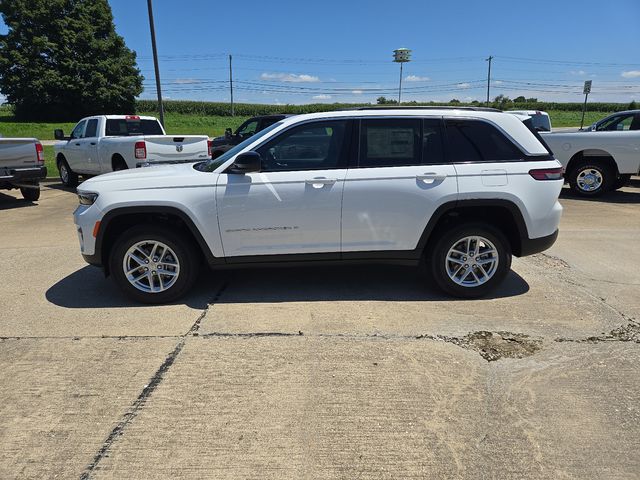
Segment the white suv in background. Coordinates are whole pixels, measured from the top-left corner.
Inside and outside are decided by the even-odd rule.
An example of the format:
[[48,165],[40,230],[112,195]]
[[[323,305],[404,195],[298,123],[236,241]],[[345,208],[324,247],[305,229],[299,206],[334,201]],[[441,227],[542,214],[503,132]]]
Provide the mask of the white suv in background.
[[444,292],[459,297],[482,297],[500,284],[510,269],[512,255],[521,256],[543,251],[555,242],[562,209],[557,200],[563,183],[561,166],[527,126],[515,116],[487,109],[456,109],[438,108],[386,109],[372,108],[303,115],[286,118],[249,138],[214,160],[113,173],[90,179],[78,189],[80,204],[74,214],[83,256],[88,263],[104,267],[126,294],[141,302],[158,303],[174,300],[191,288],[203,259],[212,269],[273,263],[391,262],[409,265],[423,265]]

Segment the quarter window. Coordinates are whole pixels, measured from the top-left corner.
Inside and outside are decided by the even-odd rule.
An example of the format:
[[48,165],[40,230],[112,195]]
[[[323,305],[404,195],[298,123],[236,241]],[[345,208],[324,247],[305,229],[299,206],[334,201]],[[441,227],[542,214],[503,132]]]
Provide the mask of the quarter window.
[[318,170],[339,168],[344,165],[345,151],[345,134],[347,125],[347,121],[325,121],[305,124],[293,128],[283,133],[275,139],[260,147],[257,151],[262,156],[262,172],[276,171]]
[[482,161],[513,161],[521,159],[523,155],[521,151],[495,127],[486,122],[477,120],[446,120],[447,143],[449,159],[455,163]]

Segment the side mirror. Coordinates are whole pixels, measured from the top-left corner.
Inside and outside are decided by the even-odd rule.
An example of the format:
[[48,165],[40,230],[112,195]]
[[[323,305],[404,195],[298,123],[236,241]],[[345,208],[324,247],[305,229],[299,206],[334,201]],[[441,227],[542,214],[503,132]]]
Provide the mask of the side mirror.
[[62,129],[55,129],[54,132],[54,138],[57,140],[65,140],[64,133]]
[[225,131],[225,138],[227,138],[227,139],[231,138],[233,134],[231,128],[226,128]]
[[262,159],[259,153],[250,151],[238,155],[228,171],[231,173],[236,173],[240,174],[256,172],[260,172],[261,170]]

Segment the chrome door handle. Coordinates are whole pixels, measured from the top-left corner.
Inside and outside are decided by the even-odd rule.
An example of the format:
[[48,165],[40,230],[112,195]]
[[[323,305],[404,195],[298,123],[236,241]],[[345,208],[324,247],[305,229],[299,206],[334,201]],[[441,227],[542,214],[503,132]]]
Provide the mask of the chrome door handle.
[[305,183],[312,186],[314,188],[323,188],[324,185],[330,185],[334,184],[337,180],[338,179],[330,179],[323,177],[318,177],[314,178],[305,180]]
[[445,174],[438,174],[434,172],[427,172],[421,175],[416,175],[416,178],[425,182],[426,183],[432,183],[436,181],[440,181],[445,179],[447,175]]

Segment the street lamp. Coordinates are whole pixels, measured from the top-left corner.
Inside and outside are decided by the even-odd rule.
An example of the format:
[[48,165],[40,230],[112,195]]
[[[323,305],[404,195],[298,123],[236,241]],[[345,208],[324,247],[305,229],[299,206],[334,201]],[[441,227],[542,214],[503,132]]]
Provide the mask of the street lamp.
[[402,75],[403,75],[403,64],[410,61],[411,54],[412,50],[405,48],[402,48],[394,50],[394,62],[400,63],[400,76],[398,98],[398,106],[401,102]]

